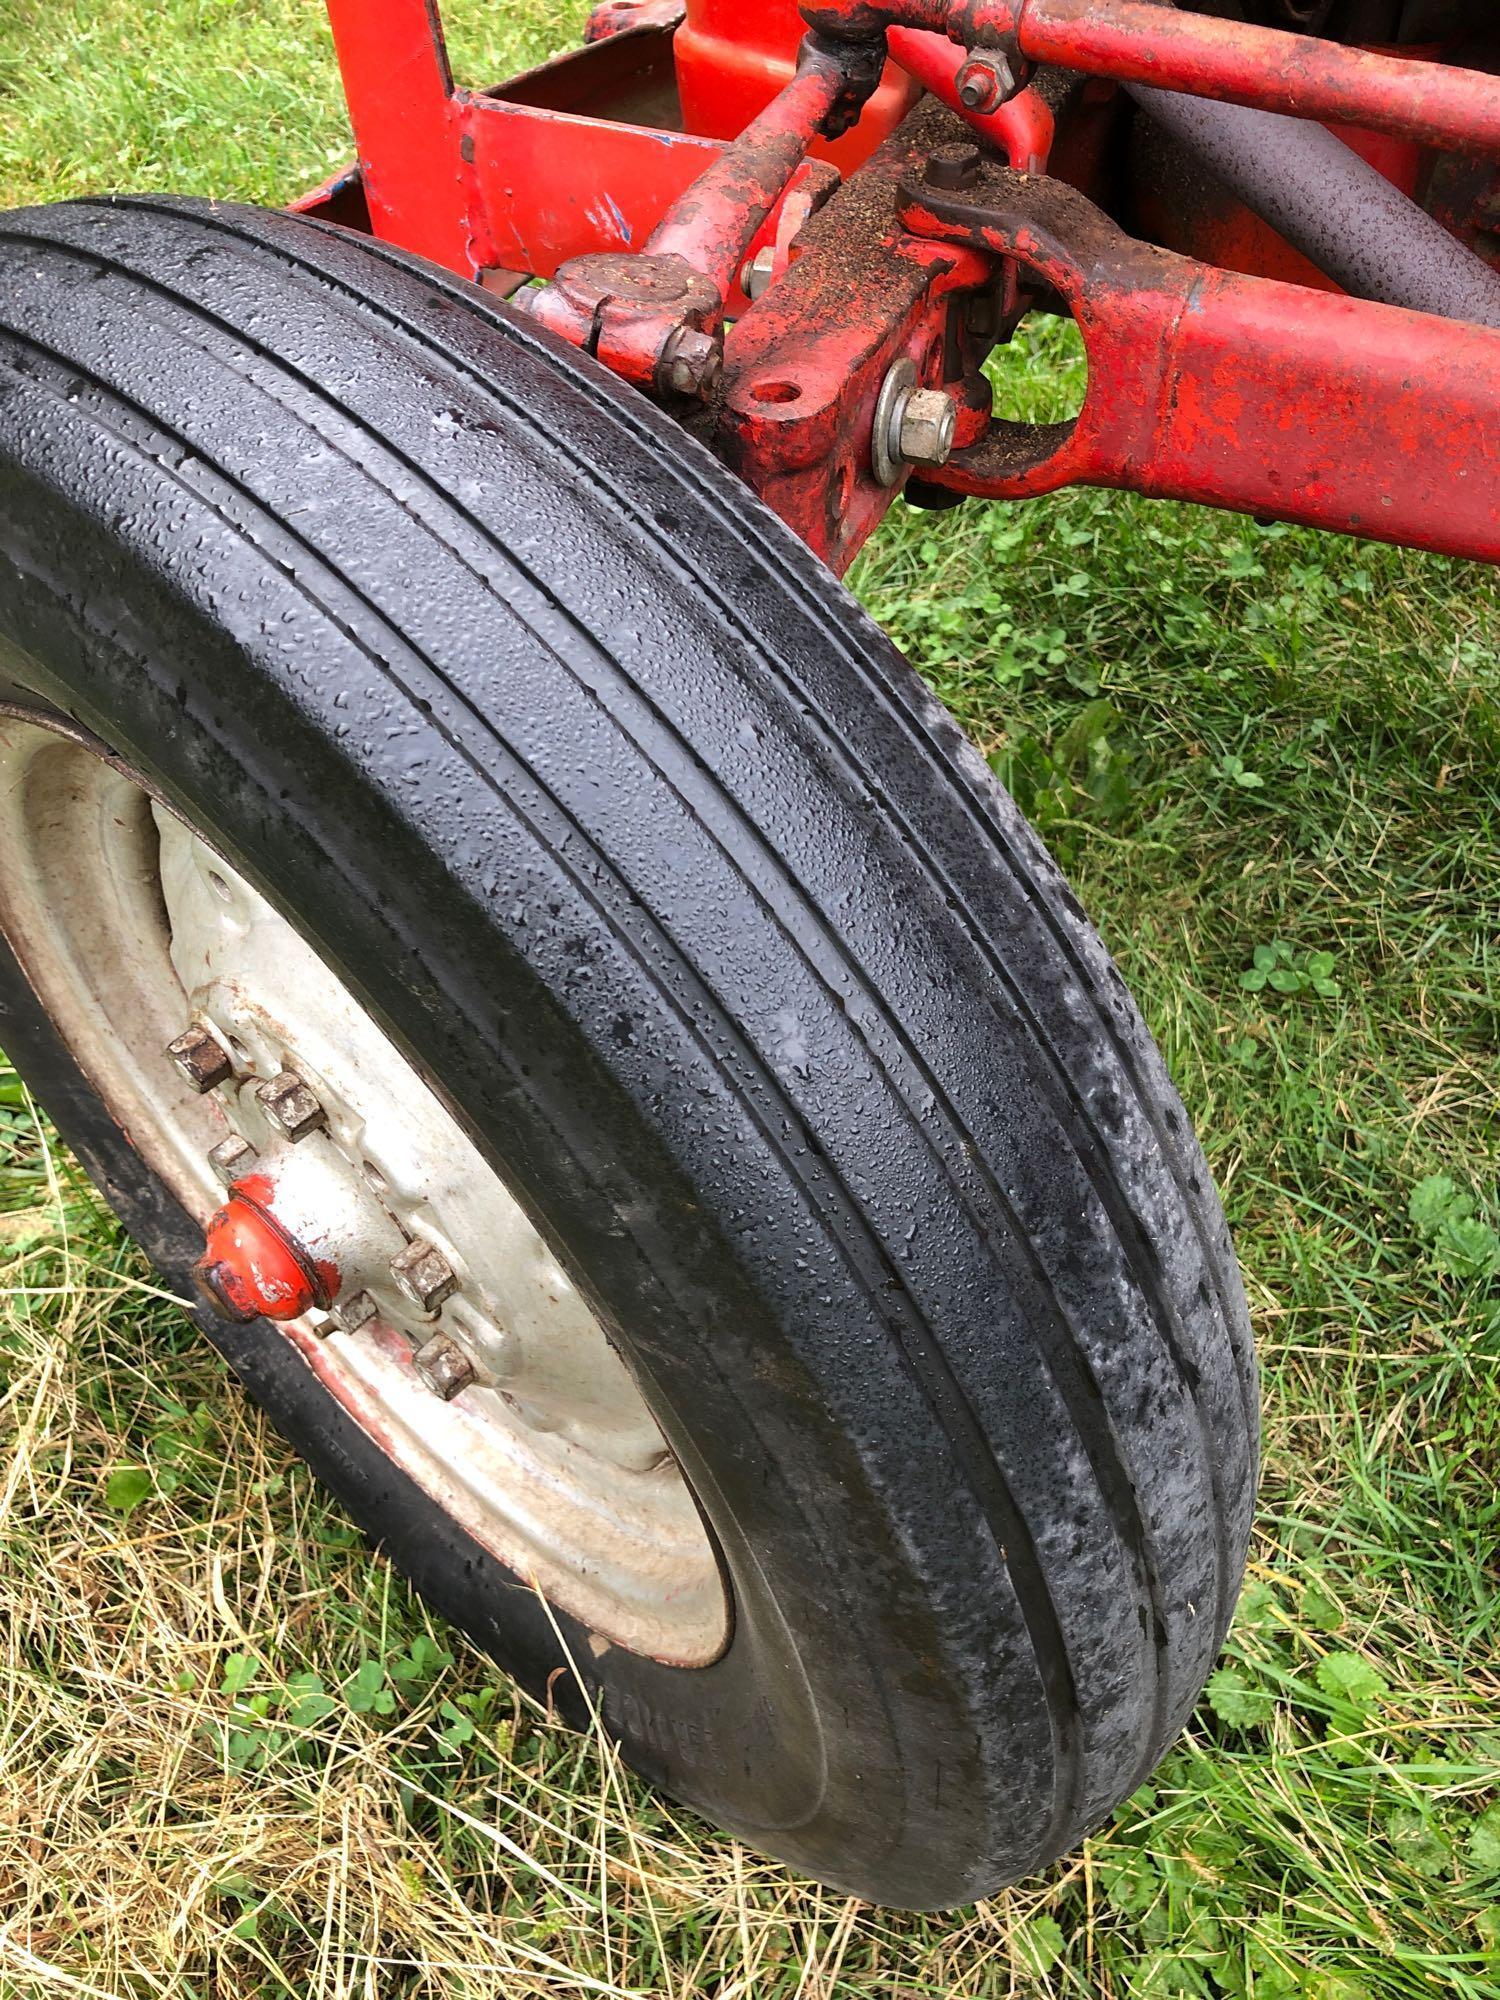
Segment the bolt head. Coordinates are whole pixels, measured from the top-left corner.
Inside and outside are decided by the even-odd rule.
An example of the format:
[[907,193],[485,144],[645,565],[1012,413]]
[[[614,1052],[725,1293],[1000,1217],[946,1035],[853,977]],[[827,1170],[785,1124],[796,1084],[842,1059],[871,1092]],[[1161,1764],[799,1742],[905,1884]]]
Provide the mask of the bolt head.
[[361,1290],[337,1301],[332,1307],[330,1316],[337,1327],[344,1332],[352,1334],[358,1331],[378,1315],[378,1303],[368,1291]]
[[941,191],[960,191],[972,185],[979,175],[982,163],[982,155],[978,146],[967,142],[957,142],[936,148],[926,159],[925,180],[928,185]]
[[232,1134],[212,1148],[208,1155],[210,1165],[217,1179],[227,1187],[250,1171],[260,1157],[257,1150],[250,1142],[238,1134]]
[[937,467],[946,463],[952,451],[956,429],[957,407],[949,394],[940,390],[914,390],[906,400],[900,423],[900,454],[911,465]]
[[720,345],[713,335],[691,328],[682,328],[672,335],[663,351],[658,369],[658,383],[675,395],[702,400],[711,395],[723,372],[723,357]]
[[197,1094],[204,1094],[230,1079],[233,1074],[232,1058],[217,1037],[206,1027],[196,1024],[168,1045],[166,1052],[180,1074]]
[[393,1259],[391,1266],[392,1277],[403,1292],[425,1313],[435,1312],[458,1288],[458,1277],[443,1252],[429,1242],[418,1237]]
[[459,1345],[447,1334],[437,1334],[416,1350],[413,1356],[413,1369],[426,1386],[445,1401],[450,1400],[474,1382],[476,1375],[472,1361]]
[[311,1089],[297,1073],[287,1070],[260,1086],[258,1094],[263,1111],[273,1127],[294,1143],[325,1127],[327,1120],[324,1109]]

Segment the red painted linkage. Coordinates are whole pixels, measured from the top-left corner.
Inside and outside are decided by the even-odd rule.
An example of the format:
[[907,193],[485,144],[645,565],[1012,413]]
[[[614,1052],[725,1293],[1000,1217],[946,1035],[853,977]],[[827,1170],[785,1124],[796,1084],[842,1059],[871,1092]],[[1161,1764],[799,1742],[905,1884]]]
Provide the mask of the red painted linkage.
[[[526,274],[562,279],[532,299],[538,318],[650,393],[688,399],[698,431],[831,565],[845,568],[907,478],[874,436],[894,375],[952,396],[958,449],[922,459],[920,496],[1026,497],[1073,481],[1113,485],[1500,561],[1500,334],[1195,264],[1129,238],[1054,172],[1096,192],[1122,109],[1110,82],[1132,81],[1326,121],[1460,153],[1470,241],[1496,191],[1483,159],[1500,153],[1500,81],[1441,61],[1409,60],[1136,0],[808,0],[804,72],[793,77],[799,22],[792,0],[683,0],[683,12],[655,0],[636,31],[616,4],[594,45],[488,93],[453,86],[433,0],[329,0],[374,232],[511,291]],[[1089,396],[1077,423],[1044,431],[991,423],[984,356],[1025,308],[1062,299],[1078,321],[1092,362]],[[966,50],[1050,67],[1005,104],[952,116]],[[1030,178],[985,165],[963,188],[924,180],[925,161],[974,129]],[[894,131],[915,86],[882,62],[888,53],[951,111],[928,104]],[[740,265],[759,250],[753,303],[739,291]],[[1061,70],[1103,80],[1071,89]]]
[[1500,154],[1500,91],[1493,76],[1443,64],[1425,63],[1164,6],[1157,0],[812,0],[803,12],[825,34],[876,35],[893,26],[942,32],[965,46],[1008,46],[1031,61],[1329,122],[1341,122],[1421,140],[1438,148]]
[[1133,241],[1073,189],[992,169],[960,193],[908,187],[901,219],[924,238],[1015,256],[1067,301],[1081,330],[1090,366],[1088,397],[1076,423],[1044,426],[1001,423],[931,478],[958,493],[1016,500],[1077,483],[1121,488],[1500,562],[1500,332],[1219,270]]

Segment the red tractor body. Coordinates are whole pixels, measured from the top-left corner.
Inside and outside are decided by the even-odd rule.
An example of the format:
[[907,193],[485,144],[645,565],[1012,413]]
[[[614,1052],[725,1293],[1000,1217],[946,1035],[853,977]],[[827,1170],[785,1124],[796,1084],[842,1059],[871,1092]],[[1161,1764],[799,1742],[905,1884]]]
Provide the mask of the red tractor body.
[[[329,0],[359,153],[359,169],[302,204],[419,252],[504,294],[546,278],[526,299],[538,319],[669,405],[836,569],[845,568],[898,492],[932,506],[969,496],[1020,499],[1078,481],[1187,500],[1489,560],[1500,556],[1500,87],[1490,50],[1441,41],[1381,49],[1131,0],[826,0],[799,13],[789,0],[609,0],[593,17],[588,45],[494,90],[455,87],[432,0]],[[995,417],[985,359],[1031,309],[1070,312],[1088,350],[1091,384],[1076,422],[1029,426]],[[1212,114],[1210,168],[1169,129],[1182,106]],[[1249,160],[1249,187],[1220,177],[1224,120]],[[916,394],[937,430],[900,432]]]

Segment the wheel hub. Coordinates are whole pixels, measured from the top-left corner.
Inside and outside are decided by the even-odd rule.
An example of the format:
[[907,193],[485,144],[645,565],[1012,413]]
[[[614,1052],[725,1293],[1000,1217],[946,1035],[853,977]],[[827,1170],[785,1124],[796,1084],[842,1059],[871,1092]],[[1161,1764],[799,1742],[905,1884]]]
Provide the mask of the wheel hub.
[[489,1161],[366,1009],[290,923],[211,845],[92,745],[26,719],[0,715],[0,921],[51,1016],[118,1123],[206,1231],[198,1279],[217,1311],[236,1321],[271,1320],[354,1418],[421,1487],[514,1570],[606,1641],[677,1664],[706,1664],[724,1648],[730,1616],[717,1558],[689,1488],[637,1384],[589,1303]]

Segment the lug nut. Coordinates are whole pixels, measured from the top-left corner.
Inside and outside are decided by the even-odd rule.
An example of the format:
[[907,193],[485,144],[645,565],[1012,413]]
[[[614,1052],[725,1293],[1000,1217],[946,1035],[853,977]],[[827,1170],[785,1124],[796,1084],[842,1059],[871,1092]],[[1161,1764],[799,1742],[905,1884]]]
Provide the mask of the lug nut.
[[1003,55],[988,52],[972,55],[956,76],[956,87],[961,104],[972,113],[984,115],[995,113],[1017,93],[1017,81],[1009,63]]
[[925,169],[925,180],[928,185],[941,191],[956,192],[971,186],[978,177],[982,162],[982,154],[977,146],[968,142],[957,142],[937,148],[928,156]]
[[230,1186],[250,1170],[260,1158],[256,1148],[239,1134],[232,1134],[212,1148],[208,1155],[209,1163],[217,1179],[226,1186]]
[[458,1288],[458,1277],[444,1254],[433,1244],[418,1237],[392,1260],[391,1274],[398,1286],[425,1314],[435,1312]]
[[204,1094],[228,1080],[234,1074],[231,1056],[215,1035],[205,1027],[197,1024],[169,1044],[166,1052],[182,1076],[197,1094]]
[[360,1290],[335,1303],[331,1311],[331,1318],[342,1331],[352,1334],[358,1331],[378,1315],[378,1303],[368,1291]]
[[472,1361],[453,1339],[445,1334],[437,1334],[417,1349],[413,1356],[413,1367],[424,1384],[434,1393],[447,1402],[473,1383],[476,1377]]
[[899,451],[902,458],[910,465],[936,467],[945,464],[951,454],[956,430],[956,406],[950,394],[940,390],[914,390],[906,400],[899,424]]
[[268,1121],[294,1143],[327,1125],[326,1112],[303,1078],[288,1069],[260,1087],[257,1094]]

